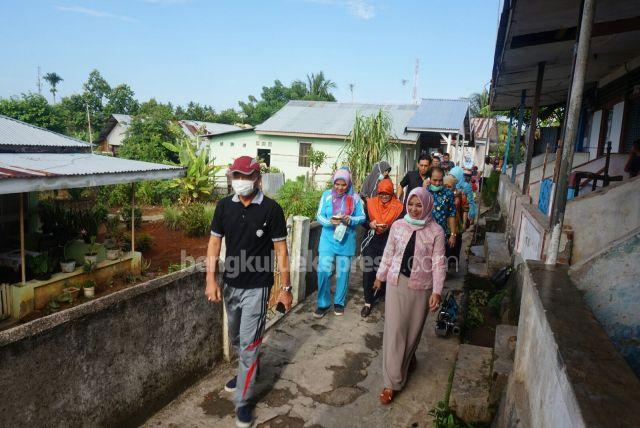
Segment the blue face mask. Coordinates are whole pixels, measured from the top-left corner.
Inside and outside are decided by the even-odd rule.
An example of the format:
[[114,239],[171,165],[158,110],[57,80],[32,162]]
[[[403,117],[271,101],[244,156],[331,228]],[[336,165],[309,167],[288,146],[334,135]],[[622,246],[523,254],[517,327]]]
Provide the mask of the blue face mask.
[[442,188],[442,186],[438,186],[431,184],[430,183],[429,187],[431,191],[437,192],[441,190]]
[[381,173],[380,175],[379,173],[378,180],[382,180],[384,179],[384,175]]
[[422,220],[414,219],[407,213],[404,218],[406,222],[412,225],[417,226],[424,226],[426,221],[424,219]]

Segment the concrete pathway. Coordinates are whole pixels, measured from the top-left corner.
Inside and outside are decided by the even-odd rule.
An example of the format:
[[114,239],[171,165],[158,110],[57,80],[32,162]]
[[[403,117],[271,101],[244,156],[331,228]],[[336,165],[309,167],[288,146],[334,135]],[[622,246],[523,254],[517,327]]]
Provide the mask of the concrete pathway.
[[[258,403],[254,413],[256,420],[255,427],[347,427],[398,426],[429,427],[433,424],[427,412],[444,398],[457,355],[459,341],[457,337],[439,338],[434,334],[435,314],[429,314],[417,354],[418,368],[411,376],[406,387],[389,406],[382,407],[377,400],[382,387],[382,338],[384,318],[383,307],[377,306],[366,320],[359,315],[363,302],[361,285],[362,274],[352,270],[348,302],[343,318],[330,313],[319,321],[311,316],[315,303],[315,294],[285,317],[267,332],[262,352],[260,376],[258,380]],[[235,364],[221,364],[209,375],[147,421],[144,427],[234,427],[235,416],[230,394],[224,391],[223,384],[235,374]],[[446,288],[462,289],[463,275],[459,274],[447,281]]]

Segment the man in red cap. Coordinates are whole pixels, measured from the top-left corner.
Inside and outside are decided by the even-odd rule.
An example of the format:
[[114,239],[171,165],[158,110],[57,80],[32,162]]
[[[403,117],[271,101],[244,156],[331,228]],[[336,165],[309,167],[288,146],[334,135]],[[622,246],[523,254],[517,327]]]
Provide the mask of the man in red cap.
[[[259,361],[259,352],[266,321],[267,307],[271,288],[274,282],[273,255],[275,249],[282,285],[277,299],[287,311],[291,308],[292,300],[289,271],[289,261],[286,243],[287,231],[283,210],[278,203],[264,195],[260,188],[260,167],[258,162],[250,156],[241,156],[230,166],[231,183],[234,193],[218,202],[211,225],[211,235],[207,251],[206,296],[209,301],[218,302],[224,300],[228,321],[229,339],[238,357],[238,375],[226,383],[225,391],[235,392],[236,422],[237,427],[249,427],[253,421],[250,403],[254,390]],[[223,286],[218,282],[217,273],[222,237],[225,238],[226,250]]]

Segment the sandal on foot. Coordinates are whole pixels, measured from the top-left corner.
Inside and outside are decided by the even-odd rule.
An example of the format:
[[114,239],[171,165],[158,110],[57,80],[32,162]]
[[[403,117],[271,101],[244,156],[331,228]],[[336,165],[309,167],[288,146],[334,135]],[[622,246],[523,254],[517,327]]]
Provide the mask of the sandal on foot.
[[395,391],[389,388],[384,388],[379,397],[380,403],[383,405],[387,405],[391,403],[394,397]]

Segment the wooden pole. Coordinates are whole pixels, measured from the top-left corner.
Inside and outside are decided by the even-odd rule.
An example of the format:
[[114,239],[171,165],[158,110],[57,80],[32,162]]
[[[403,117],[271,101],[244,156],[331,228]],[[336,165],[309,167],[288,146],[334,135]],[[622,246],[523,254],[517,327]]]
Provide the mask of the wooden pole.
[[562,143],[563,147],[557,181],[554,191],[553,199],[554,203],[551,220],[551,238],[546,263],[550,265],[555,265],[557,261],[567,199],[568,177],[571,171],[574,153],[574,146],[578,129],[578,125],[583,96],[594,16],[595,12],[596,0],[584,0],[580,21],[580,26],[575,53],[575,62],[571,80],[568,105],[566,113]]
[[509,109],[509,127],[507,131],[507,137],[506,146],[503,158],[502,170],[502,174],[506,173],[507,166],[509,158],[510,147],[512,138],[512,132],[514,113],[513,109]]
[[135,183],[132,183],[131,186],[132,190],[131,211],[131,251],[134,252],[135,250]]
[[520,157],[520,150],[521,142],[522,130],[524,119],[524,113],[526,98],[526,89],[521,90],[521,97],[519,109],[519,113],[517,133],[516,140],[514,144],[513,160],[511,176],[511,182],[515,183],[517,171],[517,167],[519,163]]
[[545,67],[545,62],[539,62],[538,67],[536,84],[533,103],[531,111],[531,118],[528,139],[526,149],[525,169],[523,179],[522,194],[525,195],[529,193],[529,185],[531,166],[535,141],[535,132],[537,128],[537,117]]
[[20,193],[20,197],[19,204],[20,202],[19,212],[20,216],[19,220],[20,224],[20,247],[21,269],[21,280],[22,284],[26,283],[26,268],[25,245],[25,239],[24,211],[24,193]]

